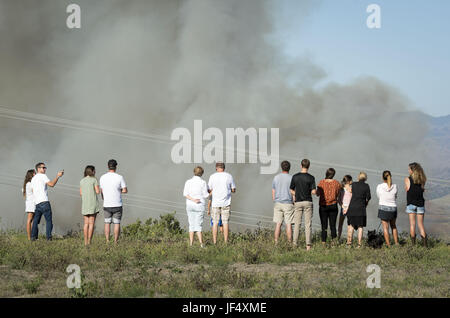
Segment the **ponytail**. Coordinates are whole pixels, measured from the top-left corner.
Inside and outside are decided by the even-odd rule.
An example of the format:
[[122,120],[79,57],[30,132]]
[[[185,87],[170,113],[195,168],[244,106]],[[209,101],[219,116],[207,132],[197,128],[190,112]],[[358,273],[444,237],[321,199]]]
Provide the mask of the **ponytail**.
[[383,172],[382,176],[384,181],[386,181],[389,188],[392,186],[392,179],[391,172],[387,170]]

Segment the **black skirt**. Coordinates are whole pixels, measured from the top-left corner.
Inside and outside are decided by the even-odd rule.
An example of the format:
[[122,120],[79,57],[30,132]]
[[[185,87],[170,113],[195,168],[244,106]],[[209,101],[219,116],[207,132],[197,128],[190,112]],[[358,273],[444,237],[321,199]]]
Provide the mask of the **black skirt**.
[[397,218],[397,210],[393,211],[389,211],[381,209],[379,209],[378,212],[378,218],[379,218],[384,221],[388,221],[393,220]]
[[352,225],[352,227],[356,229],[360,227],[366,227],[367,216],[349,216],[347,217],[348,225]]

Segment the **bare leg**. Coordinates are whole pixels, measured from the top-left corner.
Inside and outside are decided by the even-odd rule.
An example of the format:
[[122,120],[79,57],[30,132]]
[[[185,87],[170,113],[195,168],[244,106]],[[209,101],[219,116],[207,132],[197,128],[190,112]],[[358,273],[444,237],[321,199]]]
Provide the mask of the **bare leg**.
[[416,235],[415,233],[416,223],[416,218],[414,213],[409,213],[410,229],[410,234],[413,244],[415,243],[415,239]]
[[114,239],[115,243],[117,243],[120,233],[120,224],[114,224]]
[[274,235],[275,244],[279,243],[278,242],[278,241],[280,235],[281,227],[281,223],[276,223],[276,225]]
[[384,238],[387,246],[390,247],[389,229],[389,223],[386,221],[382,220],[382,223]]
[[292,241],[292,226],[289,222],[289,224],[286,224],[286,233],[288,241],[289,242],[291,243]]
[[426,234],[424,226],[424,214],[418,214],[417,217],[417,224],[419,231],[419,232],[422,237],[426,237]]
[[32,222],[34,217],[34,213],[27,212],[27,225],[26,227],[28,240],[31,240],[31,236]]
[[363,228],[364,227],[359,227],[358,230],[358,245],[359,247],[362,246],[363,229]]
[[190,246],[194,245],[193,244],[194,236],[194,232],[189,232],[189,238]]
[[422,238],[424,246],[427,247],[427,238],[424,226],[424,214],[418,214],[417,217],[417,223],[419,230],[419,232]]
[[89,217],[87,216],[83,216],[84,220],[84,226],[83,230],[84,236],[84,242],[85,246],[88,245],[88,238],[89,222]]
[[392,234],[394,239],[395,245],[399,245],[398,236],[398,231],[396,225],[396,219],[392,219],[394,220],[390,220],[390,225],[392,229]]
[[354,229],[352,225],[348,225],[347,230],[348,228],[347,233],[347,245],[351,245],[352,243],[352,241]]
[[90,244],[92,240],[94,229],[94,228],[96,217],[95,213],[94,215],[89,217],[89,221],[88,236],[88,244]]
[[197,236],[199,241],[201,245],[203,245],[202,234],[203,233],[199,231],[198,233],[197,231]]
[[214,221],[212,230],[213,234],[213,243],[216,244],[217,240],[218,224],[215,222]]
[[104,231],[105,233],[106,242],[109,242],[110,240],[110,225],[109,223],[105,223]]
[[228,223],[224,224],[223,222],[223,230],[224,238],[224,242],[227,243],[229,234],[229,225]]

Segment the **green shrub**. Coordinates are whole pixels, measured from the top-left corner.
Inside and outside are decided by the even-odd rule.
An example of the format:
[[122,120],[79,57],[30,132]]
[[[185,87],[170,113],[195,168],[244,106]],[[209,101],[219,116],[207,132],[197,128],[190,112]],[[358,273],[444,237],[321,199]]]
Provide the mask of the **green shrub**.
[[161,242],[163,239],[168,240],[172,240],[176,238],[185,232],[180,226],[180,222],[175,218],[175,212],[165,215],[161,215],[159,220],[154,219],[150,218],[143,223],[138,219],[135,223],[127,225],[123,229],[123,237],[130,239],[136,239],[149,242]]
[[24,287],[28,293],[29,294],[36,294],[38,291],[39,287],[41,284],[41,280],[38,278],[30,281],[28,281],[24,283]]

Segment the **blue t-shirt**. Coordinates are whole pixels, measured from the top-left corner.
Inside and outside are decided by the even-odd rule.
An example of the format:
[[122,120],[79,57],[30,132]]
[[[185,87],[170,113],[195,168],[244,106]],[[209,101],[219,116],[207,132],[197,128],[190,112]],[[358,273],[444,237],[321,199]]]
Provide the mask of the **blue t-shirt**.
[[286,173],[279,173],[279,174],[275,176],[272,183],[272,187],[275,191],[275,198],[274,202],[283,203],[293,203],[292,195],[291,194],[290,189],[290,185],[292,177],[290,174]]

